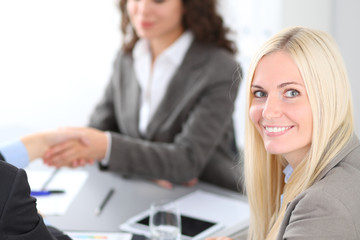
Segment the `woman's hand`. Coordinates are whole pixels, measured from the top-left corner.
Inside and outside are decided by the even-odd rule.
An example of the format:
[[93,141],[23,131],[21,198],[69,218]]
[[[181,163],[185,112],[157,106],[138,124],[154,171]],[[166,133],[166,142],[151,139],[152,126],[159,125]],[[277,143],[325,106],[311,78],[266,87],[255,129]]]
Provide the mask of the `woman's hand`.
[[[172,189],[174,184],[167,180],[157,179],[153,181],[160,186],[165,188],[168,189]],[[196,178],[193,179],[187,182],[183,183],[184,186],[191,187],[197,184],[198,183],[198,179]]]

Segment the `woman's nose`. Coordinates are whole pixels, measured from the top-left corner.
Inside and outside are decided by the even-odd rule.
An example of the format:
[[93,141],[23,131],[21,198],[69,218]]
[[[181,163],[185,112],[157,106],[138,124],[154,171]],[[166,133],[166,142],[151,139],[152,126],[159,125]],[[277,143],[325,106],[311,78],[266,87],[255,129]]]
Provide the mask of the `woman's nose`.
[[152,4],[150,0],[143,0],[138,2],[139,6],[138,4],[138,9],[139,13],[143,14],[143,15],[148,13],[151,8],[151,4]]
[[282,104],[280,99],[276,96],[268,96],[264,106],[262,114],[263,118],[267,119],[271,119],[281,117],[282,115]]

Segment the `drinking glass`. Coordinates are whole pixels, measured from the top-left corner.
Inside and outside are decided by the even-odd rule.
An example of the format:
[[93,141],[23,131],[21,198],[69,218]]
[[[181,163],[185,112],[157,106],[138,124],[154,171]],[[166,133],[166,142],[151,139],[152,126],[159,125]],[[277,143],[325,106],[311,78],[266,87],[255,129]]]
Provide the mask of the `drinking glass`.
[[161,200],[152,203],[150,209],[150,232],[152,240],[180,240],[181,232],[181,225],[179,209],[177,203],[166,200]]

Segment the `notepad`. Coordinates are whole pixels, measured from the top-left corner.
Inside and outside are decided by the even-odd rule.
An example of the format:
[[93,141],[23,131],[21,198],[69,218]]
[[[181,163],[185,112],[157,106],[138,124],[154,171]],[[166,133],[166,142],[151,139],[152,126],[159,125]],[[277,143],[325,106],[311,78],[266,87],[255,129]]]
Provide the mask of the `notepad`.
[[[48,215],[64,215],[71,203],[74,199],[86,181],[88,174],[85,170],[78,170],[65,168],[61,168],[57,173],[51,181],[47,186],[47,190],[51,190],[53,189],[60,190],[64,190],[64,194],[57,194],[45,196],[37,196],[37,208],[41,214]],[[43,169],[39,170],[31,169],[26,169],[31,190],[40,190],[44,184],[51,175],[55,169],[50,168],[48,169]]]

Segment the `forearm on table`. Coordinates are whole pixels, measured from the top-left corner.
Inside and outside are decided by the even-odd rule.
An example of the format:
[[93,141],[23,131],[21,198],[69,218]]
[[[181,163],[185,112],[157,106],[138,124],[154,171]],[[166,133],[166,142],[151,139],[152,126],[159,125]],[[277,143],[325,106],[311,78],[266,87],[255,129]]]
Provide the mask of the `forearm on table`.
[[[189,142],[180,144],[174,143],[164,143],[147,141],[126,136],[120,134],[112,133],[112,143],[109,162],[108,163],[108,169],[119,173],[145,177],[156,179],[163,179],[168,180],[174,183],[183,183],[199,176],[210,158],[199,152],[194,145]],[[210,147],[208,151],[213,151]]]

